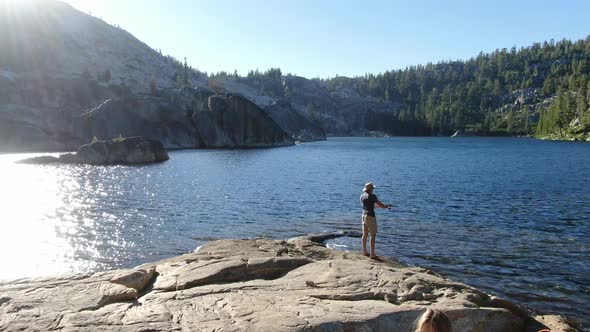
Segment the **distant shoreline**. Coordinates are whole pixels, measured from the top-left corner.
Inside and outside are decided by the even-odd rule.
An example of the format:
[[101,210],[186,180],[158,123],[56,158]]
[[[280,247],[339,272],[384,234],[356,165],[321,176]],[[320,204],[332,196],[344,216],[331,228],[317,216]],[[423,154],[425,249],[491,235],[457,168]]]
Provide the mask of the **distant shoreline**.
[[[576,142],[580,143],[590,142],[590,140],[583,140],[567,138],[559,138],[547,136],[533,136],[535,135],[523,136],[497,135],[470,135],[454,137],[448,136],[417,135],[413,136],[403,135],[387,135],[381,136],[359,135],[349,135],[345,136],[335,135],[326,135],[328,141],[331,138],[502,138],[525,139],[532,139],[544,141]],[[201,150],[255,150],[264,149],[287,148],[294,146],[295,145],[288,145],[284,146],[252,147],[242,147],[238,148],[232,147],[200,148],[182,147],[172,147],[164,148],[168,151]],[[13,154],[27,154],[46,153],[50,154],[67,153],[72,153],[76,151],[70,149],[58,150],[25,150],[27,149],[14,151],[10,150],[4,151],[0,151],[0,155]],[[301,142],[298,144],[304,144],[327,141],[325,140],[316,140],[318,141]]]

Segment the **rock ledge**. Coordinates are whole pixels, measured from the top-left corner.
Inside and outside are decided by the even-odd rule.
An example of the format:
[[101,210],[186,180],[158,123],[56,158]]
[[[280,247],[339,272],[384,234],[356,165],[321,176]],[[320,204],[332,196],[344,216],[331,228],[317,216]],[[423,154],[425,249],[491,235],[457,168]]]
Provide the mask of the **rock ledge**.
[[[325,240],[345,233],[308,236],[284,241],[262,239],[242,240],[222,240],[205,244],[199,251],[126,270],[101,272],[96,274],[39,279],[23,279],[0,284],[0,331],[235,331],[411,331],[419,316],[430,306],[444,310],[453,322],[454,331],[527,331],[552,324],[562,324],[564,320],[543,317],[542,321],[531,317],[515,304],[493,297],[465,284],[454,282],[425,269],[405,266],[397,262],[388,260],[376,261],[355,253],[334,251],[320,244]],[[566,325],[548,327],[565,331],[577,331]]]

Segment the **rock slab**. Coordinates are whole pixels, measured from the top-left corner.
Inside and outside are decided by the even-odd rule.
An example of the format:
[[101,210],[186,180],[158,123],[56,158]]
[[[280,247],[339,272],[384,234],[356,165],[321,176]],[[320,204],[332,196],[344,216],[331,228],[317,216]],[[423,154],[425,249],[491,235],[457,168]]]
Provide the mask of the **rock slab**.
[[329,237],[311,236],[282,241],[258,239],[254,240],[221,240],[206,244],[196,252],[140,266],[134,269],[43,279],[22,279],[11,282],[0,283],[0,331],[283,331],[412,331],[420,315],[429,307],[442,308],[452,320],[454,331],[491,332],[526,331],[536,319],[522,316],[521,309],[464,284],[452,281],[425,269],[405,266],[390,260],[376,261],[358,254],[331,250],[319,243]]

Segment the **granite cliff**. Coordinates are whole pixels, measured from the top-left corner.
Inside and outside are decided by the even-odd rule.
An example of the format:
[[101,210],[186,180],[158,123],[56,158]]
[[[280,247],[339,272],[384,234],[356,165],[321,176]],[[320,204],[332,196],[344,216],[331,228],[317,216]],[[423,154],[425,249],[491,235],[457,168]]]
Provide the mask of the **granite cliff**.
[[[211,148],[235,148],[264,147],[292,145],[293,141],[285,131],[255,103],[237,94],[218,95],[199,89],[196,93],[194,112],[192,118],[204,146]],[[237,122],[241,126],[235,126]]]
[[[174,58],[150,47],[121,28],[80,12],[65,3],[49,1],[12,1],[13,6],[0,6],[0,31],[11,31],[0,36],[0,150],[68,150],[83,143],[90,130],[100,139],[139,135],[162,141],[167,148],[192,148],[205,147],[190,118],[194,112],[192,98],[185,93],[187,89],[213,87],[216,93],[239,95],[259,106],[293,139],[302,141],[321,140],[329,136],[450,135],[457,129],[473,128],[477,134],[498,135],[530,135],[543,112],[551,105],[555,89],[553,80],[570,81],[564,77],[548,77],[570,65],[568,57],[577,59],[580,54],[565,54],[552,61],[544,60],[528,69],[512,70],[499,68],[511,83],[504,87],[491,70],[479,70],[473,59],[466,62],[430,64],[382,74],[351,78],[338,76],[330,79],[310,79],[281,73],[279,69],[269,69],[266,73],[253,72],[244,77],[223,73],[207,75]],[[126,107],[111,121],[92,124],[95,118],[87,117],[83,127],[77,118],[109,101],[123,99],[115,102]],[[548,139],[589,140],[586,116],[577,120],[583,125],[544,135]],[[502,50],[478,59],[487,62],[491,58],[508,56],[507,50]],[[212,142],[211,147],[234,147],[240,145],[227,141]],[[207,127],[207,133],[227,132],[227,128]],[[261,137],[260,146],[274,146],[267,137]],[[540,49],[540,44],[520,51],[527,54]],[[245,130],[242,123],[233,123],[233,131]],[[542,49],[550,55],[555,45],[547,44]],[[512,80],[513,75],[526,75],[529,80]],[[557,48],[570,49],[566,42]],[[256,115],[249,122],[266,117]],[[163,121],[154,121],[154,115],[161,117]],[[461,79],[457,78],[465,73],[472,73]],[[515,65],[529,68],[519,61]]]
[[311,141],[326,140],[326,134],[323,128],[306,117],[292,107],[291,103],[279,99],[264,108],[268,115],[286,132],[296,141]]
[[198,114],[204,109],[196,107],[208,101],[199,100],[201,96],[194,88],[209,84],[206,76],[169,56],[164,56],[121,29],[110,25],[97,18],[81,13],[65,3],[53,1],[11,3],[0,7],[0,30],[12,32],[0,35],[0,151],[50,151],[73,150],[95,138],[105,140],[121,137],[141,136],[162,142],[166,148],[251,147],[267,147],[294,144],[287,134],[256,104],[250,101],[248,95],[234,93],[227,100],[228,110],[209,113],[213,118]]
[[[285,145],[282,134],[276,133],[272,121],[293,140],[306,141],[325,139],[326,135],[367,135],[370,131],[406,133],[394,123],[391,114],[399,105],[360,95],[350,83],[331,88],[317,81],[294,76],[280,77],[282,89],[291,93],[287,98],[269,95],[246,80],[213,78],[150,47],[119,27],[110,25],[98,18],[79,12],[67,4],[56,1],[26,2],[0,7],[0,30],[12,33],[0,35],[0,151],[47,151],[71,150],[93,139],[110,139],[118,137],[140,136],[161,141],[166,148],[245,147]],[[214,113],[201,114],[198,90],[203,88],[223,94],[240,96],[251,102],[229,103],[234,106],[245,106],[244,110],[234,109],[230,132],[249,131],[246,143],[235,137],[227,139],[229,121],[224,121],[225,128],[217,127],[219,120],[210,118]],[[271,137],[249,135],[268,132],[279,141],[275,142]],[[255,130],[247,129],[259,122],[263,123]],[[216,141],[206,134],[213,134],[221,141]],[[210,89],[214,80],[218,85],[216,89]],[[268,116],[260,115],[262,109]]]

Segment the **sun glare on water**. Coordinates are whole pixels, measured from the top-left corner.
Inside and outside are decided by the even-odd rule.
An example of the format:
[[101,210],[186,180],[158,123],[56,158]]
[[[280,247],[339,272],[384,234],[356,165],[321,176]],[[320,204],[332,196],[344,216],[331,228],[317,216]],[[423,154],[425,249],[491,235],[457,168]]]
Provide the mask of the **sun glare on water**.
[[58,167],[14,164],[14,161],[28,157],[26,155],[0,155],[0,201],[2,207],[0,211],[0,262],[4,268],[0,272],[0,280],[28,277],[45,276],[84,271],[84,266],[71,265],[76,258],[76,247],[67,241],[73,236],[77,233],[76,220],[68,220],[67,216],[61,215],[61,211],[72,209],[77,202],[68,198],[69,193],[75,193],[80,185],[69,176],[64,176],[64,170]]

